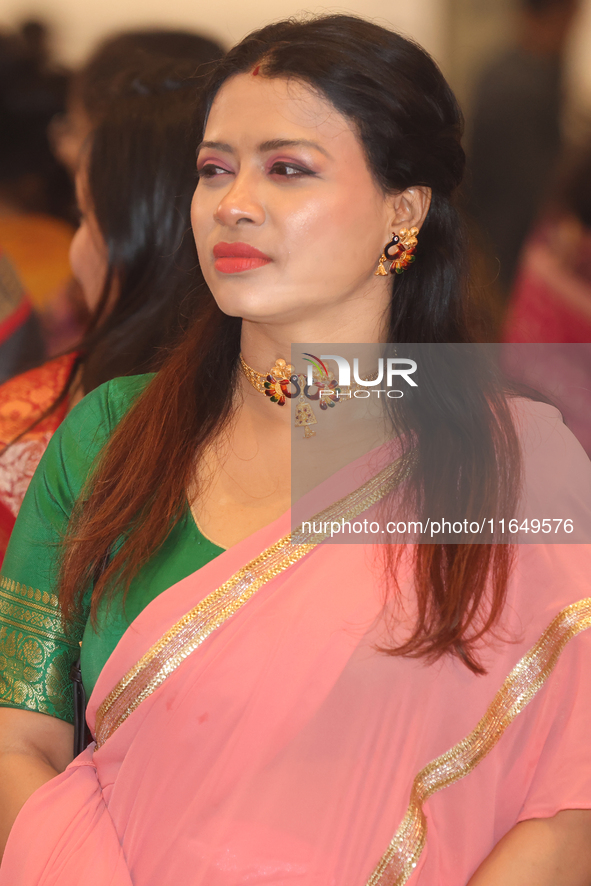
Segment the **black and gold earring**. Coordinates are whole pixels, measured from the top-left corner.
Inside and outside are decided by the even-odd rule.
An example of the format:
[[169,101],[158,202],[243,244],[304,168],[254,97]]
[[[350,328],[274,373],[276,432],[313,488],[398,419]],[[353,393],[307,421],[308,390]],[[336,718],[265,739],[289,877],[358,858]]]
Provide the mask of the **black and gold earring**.
[[[410,230],[402,228],[399,235],[393,233],[392,238],[386,245],[382,254],[379,260],[378,266],[374,274],[376,276],[384,276],[388,273],[385,267],[385,261],[391,262],[390,269],[390,273],[394,273],[401,274],[409,265],[415,261],[414,251],[416,247],[417,243],[418,228],[413,226]],[[391,250],[396,250],[392,255]]]

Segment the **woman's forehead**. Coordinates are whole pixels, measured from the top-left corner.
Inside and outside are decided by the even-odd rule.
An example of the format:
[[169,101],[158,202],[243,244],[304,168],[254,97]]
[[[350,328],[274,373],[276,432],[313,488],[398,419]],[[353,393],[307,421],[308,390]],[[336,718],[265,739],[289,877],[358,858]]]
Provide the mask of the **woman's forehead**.
[[303,81],[292,78],[277,77],[271,78],[249,72],[231,77],[220,89],[212,105],[205,130],[205,140],[231,143],[232,139],[257,144],[281,138],[286,139],[292,138],[313,140],[325,146],[332,144],[336,146],[357,138],[352,125],[328,100]]

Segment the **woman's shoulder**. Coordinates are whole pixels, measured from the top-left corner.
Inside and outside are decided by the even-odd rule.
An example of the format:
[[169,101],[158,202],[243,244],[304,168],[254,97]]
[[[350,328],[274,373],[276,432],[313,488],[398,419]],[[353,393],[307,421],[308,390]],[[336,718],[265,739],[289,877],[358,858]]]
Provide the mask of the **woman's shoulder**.
[[72,410],[56,430],[42,458],[26,497],[39,493],[46,483],[52,487],[52,496],[60,489],[59,497],[69,504],[77,498],[104,447],[118,424],[149,383],[153,376],[148,374],[110,380],[86,395]]
[[82,405],[85,401],[89,401],[88,408],[94,408],[99,407],[107,412],[112,427],[116,426],[146,388],[155,376],[153,372],[144,374],[114,378],[100,386],[86,396],[79,405]]

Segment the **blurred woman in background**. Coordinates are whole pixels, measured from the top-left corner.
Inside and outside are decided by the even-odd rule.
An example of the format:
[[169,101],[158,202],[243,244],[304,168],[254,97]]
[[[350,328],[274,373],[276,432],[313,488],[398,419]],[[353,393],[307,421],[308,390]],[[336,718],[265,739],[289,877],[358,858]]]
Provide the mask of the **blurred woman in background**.
[[[54,116],[50,126],[50,135],[54,153],[75,179],[79,162],[93,130],[109,111],[118,94],[122,71],[133,70],[140,74],[144,69],[149,71],[160,62],[187,63],[187,71],[194,72],[197,65],[204,72],[208,64],[220,57],[223,52],[219,44],[197,33],[181,30],[157,29],[143,29],[118,33],[103,40],[94,51],[84,66],[71,77],[65,112]],[[59,354],[77,344],[87,327],[89,316],[78,282],[70,278],[68,283],[55,292],[42,313],[43,330],[49,355]]]
[[91,317],[85,337],[76,349],[14,379],[0,387],[0,443],[4,448],[0,456],[0,526],[2,555],[27,486],[51,436],[69,410],[84,394],[111,378],[154,370],[161,364],[167,350],[193,314],[202,284],[194,242],[190,232],[190,203],[196,180],[194,145],[200,125],[195,113],[199,81],[193,76],[200,60],[198,50],[193,60],[177,62],[143,56],[140,69],[120,69],[118,78],[111,73],[110,101],[89,140],[76,177],[81,220],[70,249],[72,271],[82,287]]
[[553,198],[547,207],[539,224],[529,240],[522,257],[519,273],[513,292],[504,333],[504,340],[515,342],[555,342],[576,343],[591,342],[591,147],[570,166],[567,172],[562,175]]
[[528,347],[505,349],[506,365],[512,376],[556,398],[566,422],[591,456],[591,145],[585,151],[569,163],[559,179],[553,197],[525,247],[505,323],[503,339],[508,343],[528,343]]
[[115,34],[100,42],[84,66],[72,76],[68,92],[66,111],[52,120],[51,135],[54,150],[65,167],[75,176],[81,152],[93,129],[108,111],[118,91],[118,82],[123,71],[133,69],[140,71],[147,66],[148,70],[159,61],[186,62],[188,68],[199,64],[201,72],[207,71],[207,66],[221,57],[223,50],[218,43],[197,33],[181,30],[157,29],[139,29]]

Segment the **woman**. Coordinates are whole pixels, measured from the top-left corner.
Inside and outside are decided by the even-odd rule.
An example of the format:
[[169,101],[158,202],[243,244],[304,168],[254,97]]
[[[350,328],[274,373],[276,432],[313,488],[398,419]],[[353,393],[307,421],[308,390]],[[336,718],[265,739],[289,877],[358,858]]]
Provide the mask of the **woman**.
[[[212,73],[192,216],[200,263],[215,300],[155,377],[115,380],[81,402],[55,435],[22,508],[3,572],[2,673],[0,784],[3,833],[14,823],[0,871],[0,884],[275,884],[495,883],[576,886],[589,880],[589,705],[576,700],[588,683],[588,548],[582,545],[422,544],[407,546],[321,543],[329,529],[290,531],[289,447],[314,471],[319,457],[343,456],[327,432],[333,420],[337,438],[363,436],[365,425],[334,400],[379,380],[361,358],[348,392],[331,378],[326,355],[342,356],[340,342],[395,343],[405,361],[407,342],[464,342],[459,221],[450,199],[463,170],[458,107],[434,62],[416,45],[371,23],[341,15],[269,26],[242,41]],[[401,399],[394,415],[399,434],[312,487],[312,510],[323,527],[408,506],[422,516],[446,499],[439,479],[451,478],[452,502],[470,518],[515,513],[521,460],[525,486],[535,486],[550,457],[554,471],[544,482],[578,523],[589,519],[590,465],[550,406],[522,401],[508,404],[493,373],[477,357],[466,373],[460,345],[424,358],[461,385],[462,397],[421,380],[425,394]],[[65,683],[81,639],[83,681],[91,697],[86,718],[97,740],[70,765],[73,702]],[[320,354],[308,348],[313,384],[307,384],[301,345],[294,349],[295,372],[288,363],[293,342],[330,342]],[[296,394],[297,437],[292,441],[287,395]],[[56,545],[74,508],[63,559]],[[85,480],[106,440],[110,441],[89,484]]]
[[142,58],[141,67],[120,65],[119,76],[112,75],[110,105],[94,132],[86,158],[76,178],[81,221],[70,248],[71,270],[81,285],[91,315],[86,335],[76,349],[17,377],[0,388],[0,443],[4,448],[0,458],[0,525],[7,541],[31,477],[53,433],[68,412],[83,395],[113,377],[147,371],[159,367],[165,352],[190,317],[198,289],[202,284],[194,243],[188,230],[190,202],[195,183],[194,145],[200,125],[186,122],[192,117],[198,89],[193,73],[199,55],[192,62]]
[[532,236],[523,256],[520,271],[513,294],[505,329],[505,340],[517,342],[548,342],[585,343],[591,341],[591,150],[587,149],[562,174],[552,199],[546,209],[543,219]]
[[[117,102],[124,71],[135,71],[138,76],[145,70],[149,74],[161,65],[186,63],[186,71],[193,75],[198,66],[204,66],[223,56],[223,50],[219,44],[196,33],[184,30],[154,29],[119,32],[100,42],[84,65],[70,80],[65,113],[56,115],[52,118],[49,130],[53,151],[74,179],[80,162],[89,143],[92,132],[105,116],[109,116],[113,102]],[[70,278],[43,311],[43,325],[50,355],[61,353],[77,345],[85,330],[88,319],[78,285]]]

